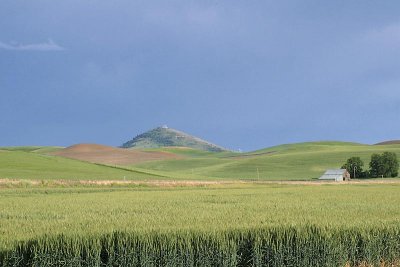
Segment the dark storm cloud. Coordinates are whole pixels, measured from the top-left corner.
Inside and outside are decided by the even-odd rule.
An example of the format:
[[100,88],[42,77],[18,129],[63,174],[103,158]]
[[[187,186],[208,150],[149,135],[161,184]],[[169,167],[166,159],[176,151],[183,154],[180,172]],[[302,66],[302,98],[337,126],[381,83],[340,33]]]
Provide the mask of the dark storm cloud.
[[[2,93],[0,112],[8,115],[0,117],[0,123],[9,130],[2,134],[1,145],[26,144],[54,144],[65,145],[86,141],[117,145],[140,132],[159,125],[167,124],[228,147],[248,150],[281,143],[309,140],[335,139],[368,142],[398,138],[400,127],[393,123],[399,113],[400,100],[398,70],[400,66],[400,21],[397,11],[400,5],[397,1],[374,2],[370,1],[106,1],[42,1],[3,1],[0,5],[0,86]],[[63,53],[17,53],[23,50],[60,50],[66,48]],[[346,131],[334,131],[335,127]]]

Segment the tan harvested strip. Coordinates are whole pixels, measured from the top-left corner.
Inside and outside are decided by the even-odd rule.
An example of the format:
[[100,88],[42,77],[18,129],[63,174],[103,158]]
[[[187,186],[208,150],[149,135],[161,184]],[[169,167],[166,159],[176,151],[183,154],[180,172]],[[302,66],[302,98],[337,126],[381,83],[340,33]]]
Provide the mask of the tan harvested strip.
[[226,180],[222,181],[220,180],[216,181],[182,180],[134,180],[136,181],[128,180],[41,180],[19,179],[12,179],[4,178],[0,180],[0,187],[19,186],[27,185],[36,186],[40,186],[44,185],[49,186],[69,186],[88,185],[107,186],[118,185],[122,186],[137,185],[143,185],[163,187],[193,187],[204,186],[223,185],[246,184],[250,185],[253,184],[270,184],[293,185],[312,185],[310,186],[332,184],[341,185],[372,184],[400,184],[400,179],[385,179],[363,180],[355,180],[344,182],[316,181],[261,181],[239,180]]
[[177,187],[186,186],[190,187],[214,185],[225,184],[232,184],[247,183],[249,182],[231,181],[184,181],[162,180],[141,181],[107,180],[39,180],[17,179],[9,179],[5,178],[0,180],[0,187],[29,185],[36,186],[44,185],[49,186],[67,186],[90,185],[106,186],[119,185],[123,186],[126,185],[143,185],[165,187]]

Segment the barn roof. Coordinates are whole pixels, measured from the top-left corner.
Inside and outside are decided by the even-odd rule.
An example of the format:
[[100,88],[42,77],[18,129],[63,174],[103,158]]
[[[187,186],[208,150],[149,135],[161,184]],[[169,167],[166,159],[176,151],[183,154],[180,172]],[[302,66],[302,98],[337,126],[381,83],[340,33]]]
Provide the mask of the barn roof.
[[348,171],[345,169],[329,169],[323,174],[326,175],[342,175],[346,173]]
[[345,169],[330,169],[326,171],[319,179],[326,180],[340,180],[344,178],[342,177],[346,174],[347,170]]

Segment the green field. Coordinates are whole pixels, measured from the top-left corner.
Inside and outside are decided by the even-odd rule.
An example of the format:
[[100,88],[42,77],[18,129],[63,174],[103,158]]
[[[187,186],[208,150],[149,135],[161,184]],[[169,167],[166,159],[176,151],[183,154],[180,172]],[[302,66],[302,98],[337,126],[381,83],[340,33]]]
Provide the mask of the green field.
[[312,142],[306,143],[283,145],[248,153],[200,153],[195,150],[183,150],[183,152],[175,149],[175,153],[184,153],[188,157],[183,160],[171,160],[160,162],[151,162],[139,164],[134,166],[145,169],[179,173],[190,175],[196,175],[218,179],[283,180],[305,180],[314,179],[320,177],[326,169],[339,168],[345,163],[347,159],[353,156],[357,156],[361,157],[365,164],[364,168],[368,168],[369,159],[373,153],[381,153],[385,151],[396,152],[400,157],[400,145],[390,145],[380,146],[341,142]]
[[364,160],[365,168],[368,168],[368,163],[372,154],[387,151],[396,152],[400,157],[400,145],[364,145],[355,143],[335,142],[312,142],[277,146],[253,152],[244,153],[224,152],[216,153],[184,148],[173,148],[147,149],[151,151],[165,151],[179,155],[184,158],[180,159],[147,162],[129,166],[101,165],[53,156],[46,154],[50,152],[61,148],[55,147],[18,147],[0,148],[0,178],[39,179],[84,179],[107,180],[120,180],[125,179],[130,180],[147,179],[194,180],[309,180],[318,178],[328,169],[341,167],[349,157],[358,156]]
[[[115,242],[132,246],[132,240],[148,247],[149,251],[138,251],[137,247],[135,253],[144,253],[158,263],[168,261],[167,253],[181,253],[180,249],[170,250],[175,242],[184,242],[186,249],[194,249],[185,243],[197,239],[202,249],[214,250],[218,248],[222,254],[213,260],[204,256],[204,261],[222,266],[233,266],[240,258],[237,253],[244,253],[241,242],[248,238],[249,248],[254,249],[256,239],[260,237],[260,256],[262,252],[262,239],[266,246],[270,246],[270,242],[288,242],[298,250],[288,246],[286,253],[299,253],[298,241],[321,246],[349,246],[349,240],[365,243],[355,248],[362,251],[342,255],[344,247],[337,248],[331,263],[344,263],[359,260],[379,261],[384,259],[388,261],[400,256],[400,208],[400,184],[367,185],[282,185],[238,184],[203,187],[97,187],[51,188],[42,187],[1,189],[0,200],[0,241],[3,261],[10,265],[10,256],[36,260],[42,264],[53,257],[45,253],[55,253],[54,259],[75,262],[81,259],[83,250],[93,254],[91,260],[105,263],[100,254],[103,248],[108,251],[107,257],[115,256]],[[282,252],[279,248],[275,248],[274,261]],[[237,257],[229,264],[222,264],[227,258]],[[195,266],[200,266],[201,259],[192,259]],[[300,252],[305,253],[320,253],[328,257],[321,247],[319,252]],[[63,245],[63,251],[53,251]],[[256,260],[253,254],[249,255],[252,261]],[[170,259],[176,265],[186,266]],[[286,240],[288,234],[294,240]],[[374,254],[370,248],[377,248]],[[315,259],[316,264],[322,259]]]
[[32,153],[46,153],[56,151],[61,149],[64,147],[52,146],[14,146],[12,147],[0,147],[0,150],[11,151],[34,152]]
[[148,230],[165,230],[186,229],[211,231],[229,229],[297,225],[311,225],[339,227],[400,226],[400,184],[386,185],[325,185],[287,185],[233,184],[202,187],[124,187],[33,188],[16,188],[2,189],[0,207],[2,214],[0,221],[4,235],[0,236],[2,243],[8,240],[24,240],[43,235],[49,231],[54,234],[67,232],[80,234],[109,232],[115,229],[139,231]]
[[[187,148],[170,148],[154,149],[181,155],[180,159],[147,162],[130,166],[121,166],[98,164],[48,155],[60,147],[9,147],[0,149],[0,266],[250,266],[368,266],[400,266],[400,183],[397,179],[374,179],[342,184],[311,182],[329,168],[339,168],[350,156],[360,156],[367,165],[371,154],[391,151],[400,154],[400,145],[374,146],[336,142],[314,142],[279,146],[247,153],[222,152],[218,153],[201,151]],[[310,180],[307,182],[294,182],[278,183],[273,180]]]
[[[76,180],[80,179],[93,180],[119,180],[128,179],[132,180],[143,179],[154,179],[159,176],[133,170],[131,171],[119,168],[95,164],[74,160],[58,157],[45,155],[25,150],[11,149],[13,150],[0,150],[0,178],[25,179],[29,179],[52,180],[59,179]],[[41,148],[41,150],[49,151],[47,149]]]

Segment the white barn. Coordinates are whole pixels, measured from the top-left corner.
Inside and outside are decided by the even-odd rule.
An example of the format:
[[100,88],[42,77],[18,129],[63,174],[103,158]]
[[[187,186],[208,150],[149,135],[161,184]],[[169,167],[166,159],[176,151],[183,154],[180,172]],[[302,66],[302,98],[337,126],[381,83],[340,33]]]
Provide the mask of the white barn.
[[331,170],[327,170],[319,179],[320,180],[341,181],[350,180],[350,173],[345,169],[329,169]]

